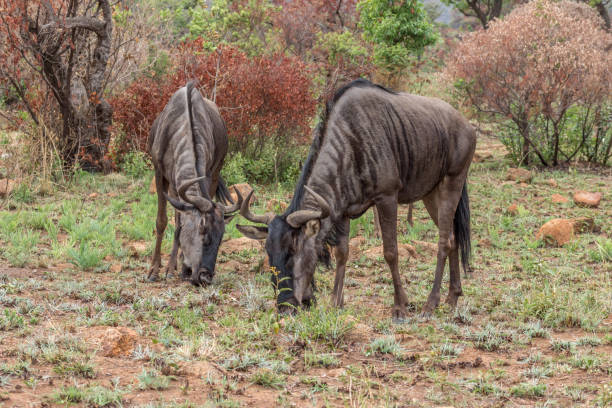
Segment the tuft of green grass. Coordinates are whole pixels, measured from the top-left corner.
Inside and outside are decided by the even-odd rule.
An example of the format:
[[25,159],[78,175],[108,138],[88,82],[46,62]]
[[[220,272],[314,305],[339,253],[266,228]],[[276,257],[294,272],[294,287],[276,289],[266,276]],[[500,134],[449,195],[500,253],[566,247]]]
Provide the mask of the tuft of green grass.
[[320,367],[329,368],[336,367],[340,365],[340,361],[335,355],[327,353],[317,353],[313,351],[306,351],[304,354],[304,362],[306,367]]
[[268,388],[281,389],[285,387],[286,378],[284,375],[278,374],[269,369],[263,368],[256,371],[251,377],[251,381],[254,383]]
[[18,230],[9,234],[8,239],[9,245],[5,246],[2,251],[3,256],[5,257],[12,266],[19,267],[25,266],[31,259],[33,253],[40,240],[40,232],[25,228],[25,229]]
[[74,376],[91,379],[95,378],[96,374],[93,365],[86,361],[78,360],[73,360],[71,361],[63,361],[58,364],[54,366],[54,371],[58,374],[66,377],[70,377]]
[[25,327],[25,321],[23,317],[14,310],[6,308],[8,309],[4,309],[3,314],[0,315],[0,329],[5,330],[10,330]]
[[71,248],[67,250],[69,261],[78,267],[84,270],[89,270],[100,266],[104,258],[107,254],[106,250],[89,244],[88,242],[81,242],[77,248]]
[[354,322],[350,318],[346,311],[330,308],[326,308],[322,306],[318,306],[307,310],[299,311],[297,315],[292,317],[287,321],[286,330],[293,334],[297,338],[305,342],[319,342],[325,344],[334,349],[340,346],[354,326]]
[[366,354],[368,356],[379,354],[390,354],[397,357],[397,356],[401,355],[403,351],[400,344],[396,341],[395,336],[383,336],[385,337],[380,337],[372,341],[369,345],[367,349]]
[[150,389],[151,390],[163,390],[167,389],[170,383],[171,377],[163,375],[158,372],[153,370],[149,371],[143,369],[142,373],[138,376],[139,382],[139,388],[142,390]]
[[546,384],[532,383],[521,383],[516,385],[511,388],[510,393],[513,396],[521,398],[528,398],[533,399],[540,398],[544,397],[547,388]]

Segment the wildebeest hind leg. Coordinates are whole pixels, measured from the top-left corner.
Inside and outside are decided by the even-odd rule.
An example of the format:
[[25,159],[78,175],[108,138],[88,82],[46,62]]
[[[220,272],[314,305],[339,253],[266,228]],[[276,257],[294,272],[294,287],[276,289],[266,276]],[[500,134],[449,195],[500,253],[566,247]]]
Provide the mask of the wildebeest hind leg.
[[[453,246],[451,241],[454,216],[461,194],[464,178],[446,176],[433,192],[423,199],[423,201],[428,211],[438,226],[439,232],[437,260],[433,288],[423,309],[423,315],[429,316],[438,305],[440,301],[440,289],[447,257],[451,252]],[[437,215],[437,222],[434,216]],[[458,269],[454,272],[459,273]],[[451,283],[453,280],[451,275]]]
[[181,228],[180,219],[180,213],[176,210],[175,219],[175,226],[176,226],[174,235],[173,240],[173,246],[168,263],[166,270],[165,277],[166,279],[173,274],[176,269],[177,263],[177,258],[179,246],[179,237]]
[[383,243],[383,251],[384,257],[391,271],[394,288],[394,305],[392,311],[392,316],[395,321],[400,321],[407,317],[407,312],[408,298],[402,286],[401,281],[398,264],[397,237],[397,208],[398,210],[397,195],[383,197],[376,205],[380,219],[381,231]]
[[347,232],[337,237],[338,243],[334,250],[336,261],[336,271],[333,291],[332,294],[332,306],[337,307],[342,307],[344,303],[343,294],[343,288],[346,265],[349,253],[349,233],[350,223],[348,217],[341,222],[343,223],[342,228],[338,228],[339,231]]
[[166,208],[167,202],[164,196],[164,188],[168,188],[164,184],[163,176],[160,172],[156,172],[155,176],[158,201],[158,207],[156,225],[156,244],[152,259],[152,264],[147,279],[150,281],[156,281],[159,277],[159,269],[161,265],[161,246],[165,229],[167,225],[167,217]]

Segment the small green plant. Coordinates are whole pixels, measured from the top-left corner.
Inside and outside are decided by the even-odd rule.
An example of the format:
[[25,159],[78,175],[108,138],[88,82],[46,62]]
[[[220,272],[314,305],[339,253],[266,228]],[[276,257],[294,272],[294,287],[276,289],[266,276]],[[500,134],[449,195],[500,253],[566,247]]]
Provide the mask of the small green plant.
[[338,358],[334,354],[324,353],[317,353],[313,351],[306,351],[304,354],[304,362],[307,367],[323,367],[328,368],[335,367],[339,366],[340,362]]
[[284,375],[276,374],[273,370],[263,368],[258,370],[252,375],[251,380],[254,383],[265,387],[277,389],[282,389],[285,385],[286,380]]
[[81,242],[77,248],[72,248],[68,249],[68,255],[71,263],[84,270],[89,270],[97,267],[101,265],[102,261],[107,254],[106,250],[89,244],[88,242]]
[[23,316],[19,315],[15,310],[11,309],[4,309],[3,314],[4,315],[0,315],[0,329],[5,330],[9,330],[24,327],[25,323]]
[[167,389],[170,383],[171,377],[163,375],[155,371],[148,371],[143,369],[142,373],[138,376],[139,382],[139,388],[143,390],[147,389],[156,390],[162,390]]
[[394,356],[398,356],[401,355],[402,351],[401,345],[398,343],[394,336],[386,336],[375,339],[371,342],[366,352],[366,355],[369,356],[377,354],[390,354]]
[[152,166],[151,162],[149,158],[144,152],[137,151],[128,152],[124,157],[123,161],[120,166],[121,171],[128,176],[135,178],[139,178],[143,177],[150,172]]
[[532,383],[521,383],[511,388],[510,392],[513,396],[521,398],[540,398],[544,396],[547,388],[546,384]]
[[348,314],[344,311],[336,309],[329,309],[322,306],[318,306],[305,311],[299,311],[296,316],[290,318],[287,322],[286,329],[293,334],[299,339],[306,342],[321,342],[335,349],[343,342],[346,336],[354,328],[354,322],[349,319]]

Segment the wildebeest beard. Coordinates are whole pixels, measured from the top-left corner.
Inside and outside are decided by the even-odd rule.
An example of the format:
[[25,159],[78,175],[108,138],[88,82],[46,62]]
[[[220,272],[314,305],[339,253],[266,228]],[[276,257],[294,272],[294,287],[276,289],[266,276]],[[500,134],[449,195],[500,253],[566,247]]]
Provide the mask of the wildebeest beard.
[[[275,269],[271,275],[271,281],[277,292],[277,305],[281,310],[289,311],[298,305],[294,293],[294,269],[296,265],[297,256],[294,244],[298,241],[297,237],[300,233],[300,229],[293,228],[286,222],[284,216],[277,216],[271,221],[268,229],[269,233],[265,243],[271,267]],[[302,270],[314,271],[318,262],[323,263],[326,267],[330,268],[330,255],[328,246],[322,239],[316,239],[314,245],[314,256],[310,253],[304,253],[300,259]],[[308,295],[302,301],[302,306],[308,307],[313,304],[315,300],[314,293],[316,289],[314,275],[310,281]]]

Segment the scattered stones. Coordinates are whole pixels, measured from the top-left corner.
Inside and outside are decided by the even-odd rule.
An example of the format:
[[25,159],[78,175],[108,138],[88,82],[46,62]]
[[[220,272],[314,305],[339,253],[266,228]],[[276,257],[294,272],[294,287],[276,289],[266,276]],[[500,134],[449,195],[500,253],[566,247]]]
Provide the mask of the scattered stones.
[[553,219],[544,224],[539,230],[536,235],[536,238],[544,240],[547,244],[555,246],[562,246],[573,238],[574,234],[574,224],[571,220],[565,219]]
[[121,357],[131,354],[135,346],[139,336],[133,329],[125,327],[113,327],[107,329],[101,339],[102,354],[106,357]]
[[229,254],[238,253],[242,251],[261,250],[261,244],[256,240],[251,239],[246,237],[239,237],[241,238],[231,239],[226,241],[221,244],[220,249],[221,254]]
[[151,194],[155,194],[157,192],[156,187],[156,180],[154,175],[153,177],[150,184],[149,189],[149,193]]
[[[253,189],[248,183],[239,183],[241,184],[236,184],[229,187],[230,195],[233,201],[237,203],[238,197],[235,191],[239,191],[243,199],[247,199],[246,198]],[[250,204],[252,204],[256,201],[256,197],[254,193],[253,195]]]
[[507,209],[506,212],[511,215],[517,215],[518,213],[518,206],[516,203],[512,203]]
[[284,212],[287,209],[288,205],[287,203],[278,199],[273,198],[268,201],[266,205],[266,210],[271,212],[280,213]]
[[533,177],[533,175],[531,171],[521,168],[509,168],[506,175],[506,179],[514,181],[518,183],[530,183]]
[[5,179],[0,179],[0,197],[4,197],[10,194],[14,189],[17,183],[16,180],[12,180],[7,178]]
[[577,191],[573,197],[574,201],[578,206],[595,208],[598,207],[603,195],[601,192],[589,193],[591,192]]
[[558,185],[557,181],[552,178],[548,179],[547,178],[546,182],[549,186],[554,187],[558,187]]
[[568,198],[559,194],[553,194],[551,197],[551,201],[554,203],[566,203],[570,200]]

